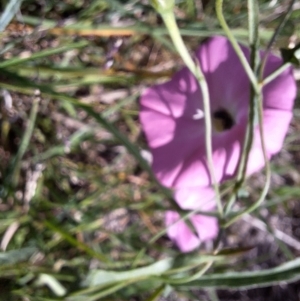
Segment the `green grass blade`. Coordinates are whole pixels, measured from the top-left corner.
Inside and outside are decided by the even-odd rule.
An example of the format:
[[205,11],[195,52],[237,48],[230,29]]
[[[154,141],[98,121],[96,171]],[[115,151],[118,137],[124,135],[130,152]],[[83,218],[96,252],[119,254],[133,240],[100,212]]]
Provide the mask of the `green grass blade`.
[[[171,284],[179,287],[183,289],[202,288],[228,288],[226,289],[234,288],[238,288],[247,289],[251,288],[264,287],[277,284],[281,282],[291,282],[296,281],[300,279],[300,259],[298,258],[275,268],[263,270],[264,271],[242,272],[233,272],[221,274],[214,274],[202,276],[200,279],[187,283],[177,284]],[[172,280],[169,282],[172,283]]]
[[20,7],[23,0],[10,0],[0,18],[0,32],[2,32],[10,22],[18,11]]
[[10,172],[7,176],[6,181],[8,186],[12,188],[16,187],[18,183],[21,164],[22,159],[30,143],[30,140],[33,132],[36,119],[38,111],[39,103],[39,99],[40,101],[39,95],[35,95],[33,99],[32,107],[28,121],[27,127],[24,134],[20,145],[16,156],[12,161],[11,163]]
[[82,42],[75,43],[71,43],[67,45],[61,46],[56,48],[43,50],[39,52],[33,54],[29,57],[25,58],[13,58],[0,63],[0,68],[4,68],[8,67],[15,66],[22,63],[33,60],[47,57],[53,55],[65,52],[71,50],[79,48],[83,48],[89,44],[85,41],[80,41]]
[[[160,35],[167,35],[167,30],[163,27],[156,26],[155,28],[146,24],[122,27],[118,27],[107,24],[99,26],[88,26],[81,24],[77,23],[61,28],[64,30],[69,31],[73,33],[77,30],[79,31],[86,30],[90,32],[91,35],[94,31],[94,35],[95,34],[101,35],[101,31],[110,30],[111,34],[113,32],[118,35],[122,35],[120,30],[125,30],[132,35],[135,34],[143,34],[156,36]],[[223,30],[219,29],[211,29],[200,27],[198,22],[192,26],[190,25],[180,29],[180,33],[184,36],[205,37],[215,35],[222,35],[224,34]],[[57,25],[56,21],[47,20],[29,16],[22,16],[22,20],[26,23],[35,26],[41,26],[44,28],[50,29],[56,27]],[[248,35],[248,30],[243,28],[233,28],[232,32],[234,36],[240,39],[247,39]],[[272,35],[273,31],[269,29],[265,28],[260,34],[261,39],[267,41]]]
[[67,241],[72,245],[77,247],[77,248],[82,250],[92,257],[96,258],[101,261],[106,263],[109,262],[108,258],[102,254],[98,252],[95,251],[85,244],[79,241],[74,238],[69,234],[65,231],[59,226],[48,220],[47,219],[44,223],[46,227],[52,230],[53,232],[58,233]]

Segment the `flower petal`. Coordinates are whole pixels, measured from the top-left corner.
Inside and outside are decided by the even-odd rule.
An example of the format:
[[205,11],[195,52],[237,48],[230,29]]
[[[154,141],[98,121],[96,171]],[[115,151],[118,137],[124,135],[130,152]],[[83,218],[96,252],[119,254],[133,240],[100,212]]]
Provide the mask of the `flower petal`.
[[[270,159],[272,155],[276,154],[281,150],[283,142],[291,120],[292,116],[292,112],[286,111],[281,111],[272,109],[264,110],[263,120],[264,130],[264,138],[267,156]],[[247,173],[248,175],[258,171],[265,165],[262,149],[259,129],[258,127],[255,129],[253,145],[249,155],[249,158],[247,168]]]
[[[250,82],[237,56],[228,39],[227,38],[219,36],[207,39],[196,52],[196,56],[199,60],[205,77],[208,84],[212,111],[213,111],[222,107],[230,111],[235,118],[237,114],[248,112],[247,111],[249,100],[249,92]],[[249,57],[249,49],[242,46],[242,50],[247,58]]]
[[[296,83],[293,74],[291,66],[263,88],[263,98],[264,108],[269,109],[285,110],[290,111],[292,110],[297,91]],[[265,68],[264,73],[264,78],[269,75],[281,66],[283,62],[281,59],[273,55],[269,55]]]
[[194,187],[191,186],[187,187],[174,189],[174,197],[176,201],[181,208],[185,210],[195,210],[197,209],[201,211],[207,211],[212,210],[215,206],[215,199],[214,201],[215,194],[214,190],[210,187],[206,187],[198,186]]
[[216,218],[202,215],[195,215],[191,217],[191,221],[193,224],[197,233],[198,237],[194,234],[184,221],[178,221],[180,217],[178,213],[173,211],[166,212],[165,221],[167,227],[169,227],[167,232],[170,239],[174,241],[178,247],[182,252],[189,252],[193,250],[199,246],[201,242],[202,242],[214,239],[218,233],[218,224]]
[[[145,90],[140,99],[141,111],[147,109],[169,116],[174,119],[186,116],[189,120],[195,113],[198,108],[202,109],[201,105],[203,101],[196,99],[199,95],[199,87],[195,78],[187,68],[184,68],[175,74],[170,81],[160,84],[155,85]],[[143,123],[143,118],[140,119]]]

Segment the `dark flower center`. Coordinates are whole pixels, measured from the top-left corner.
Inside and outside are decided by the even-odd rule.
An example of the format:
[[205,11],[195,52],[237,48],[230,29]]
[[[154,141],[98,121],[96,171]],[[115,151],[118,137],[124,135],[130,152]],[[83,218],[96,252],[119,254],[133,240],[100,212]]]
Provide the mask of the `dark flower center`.
[[231,129],[234,125],[235,124],[234,120],[228,111],[222,108],[219,109],[213,113],[212,124],[213,122],[214,129],[218,132],[222,132]]

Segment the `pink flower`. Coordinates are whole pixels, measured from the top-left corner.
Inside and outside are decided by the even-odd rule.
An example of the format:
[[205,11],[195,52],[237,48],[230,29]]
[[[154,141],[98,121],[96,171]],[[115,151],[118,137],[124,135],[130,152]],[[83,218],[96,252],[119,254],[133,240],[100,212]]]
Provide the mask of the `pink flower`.
[[[211,191],[211,180],[208,172],[204,139],[205,135],[204,121],[201,117],[203,109],[202,95],[197,81],[187,68],[176,73],[170,81],[148,88],[141,97],[141,109],[140,118],[153,158],[153,169],[159,181],[167,187],[175,189],[175,199],[183,209],[201,209],[202,204],[207,211],[213,208],[209,196],[213,195]],[[250,87],[250,82],[242,66],[229,41],[223,37],[217,36],[206,40],[196,52],[196,56],[199,61],[208,84],[210,97],[211,113],[214,128],[212,137],[213,151],[213,159],[217,181],[221,182],[234,176],[236,171],[247,124]],[[291,68],[287,70],[263,88],[264,126],[266,149],[269,157],[280,151],[292,116],[292,109],[296,93],[296,87]],[[198,233],[198,238],[187,229],[178,230],[179,226],[183,227],[183,221],[177,224],[178,235],[175,235],[175,228],[171,227],[168,235],[175,241],[182,251],[189,251],[196,247],[200,242],[215,236],[217,232],[217,227],[211,225],[213,220],[216,226],[216,220],[212,218],[195,216],[193,222]],[[264,165],[258,126],[254,133],[254,139],[247,167],[247,174],[249,175],[261,169]],[[282,60],[274,55],[269,55],[264,72],[264,77],[270,74],[282,64]],[[241,46],[245,55],[249,60],[249,48]],[[208,232],[201,238],[200,224]],[[167,225],[172,218],[168,212],[166,217]],[[192,191],[189,197],[188,190]]]
[[[179,218],[179,214],[174,211],[167,211],[165,217],[165,222],[168,229],[168,234],[171,239],[176,242],[179,248],[182,252],[187,252],[191,251],[199,246],[201,242],[214,239],[218,232],[218,226],[217,219],[215,218],[197,214],[193,215],[190,219],[197,233],[195,235],[183,220],[175,223]],[[206,211],[213,210],[215,206],[215,202],[213,201],[214,195],[214,191],[209,187],[185,187],[187,188],[175,189],[175,198],[182,209],[191,210],[198,209],[202,211]]]

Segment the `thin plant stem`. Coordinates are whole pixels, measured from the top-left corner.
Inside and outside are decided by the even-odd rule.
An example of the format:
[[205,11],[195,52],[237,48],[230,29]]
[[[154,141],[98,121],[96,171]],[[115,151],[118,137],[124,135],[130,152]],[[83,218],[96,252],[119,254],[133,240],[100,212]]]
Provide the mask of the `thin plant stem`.
[[291,66],[291,63],[287,62],[288,63],[285,63],[269,75],[265,78],[261,80],[260,84],[263,86],[267,85],[269,83],[275,79],[278,76]]
[[264,159],[265,163],[266,181],[265,185],[261,194],[258,200],[252,205],[234,217],[226,223],[224,225],[225,228],[229,226],[237,220],[243,215],[247,213],[250,213],[254,211],[261,205],[265,198],[268,192],[270,187],[271,177],[271,170],[269,160],[267,154],[264,137],[263,120],[263,106],[262,99],[260,99],[259,104],[259,130],[262,149]]
[[184,62],[189,69],[196,78],[198,82],[202,92],[205,124],[205,143],[206,149],[207,163],[212,183],[216,196],[216,201],[220,217],[222,218],[223,214],[223,208],[220,197],[219,186],[215,175],[212,152],[212,123],[210,113],[210,108],[209,91],[208,86],[198,61],[197,64],[195,64],[188,51],[183,41],[178,28],[175,18],[173,10],[169,9],[170,10],[162,11],[160,12],[166,26],[169,32],[171,38],[177,50],[181,56]]
[[[179,53],[185,64],[188,68],[193,74],[196,78],[198,71],[197,73],[197,68],[187,49],[186,45],[185,45],[178,28],[173,11],[166,11],[161,14],[161,18],[162,17],[173,43],[175,47]],[[198,74],[198,78],[202,75],[203,78],[200,78],[199,81],[201,81],[205,80],[203,74]]]
[[[247,164],[252,145],[255,125],[255,116],[257,115],[258,101],[259,97],[260,99],[261,90],[259,90],[251,83],[250,90],[250,99],[249,106],[248,121],[244,140],[241,154],[237,171],[235,190],[232,195],[227,204],[225,211],[225,215],[229,214],[233,205],[237,198],[236,194],[239,189],[243,184],[246,178]],[[248,19],[249,35],[250,57],[250,66],[252,71],[254,75],[257,75],[258,70],[259,66],[259,54],[258,50],[259,46],[259,36],[258,29],[259,25],[258,16],[258,5],[256,0],[248,0]],[[256,84],[257,86],[257,77],[255,77]]]
[[281,241],[285,244],[293,248],[298,251],[300,251],[300,242],[296,239],[282,231],[275,228],[269,227],[269,225],[265,222],[264,222],[262,217],[257,217],[252,215],[246,214],[244,215],[243,215],[242,219],[258,229],[262,231],[268,232],[273,235],[276,239]]
[[215,5],[217,17],[221,26],[232,45],[232,46],[236,53],[246,73],[256,92],[258,92],[259,88],[258,86],[256,77],[247,60],[247,59],[244,54],[227,24],[223,14],[223,0],[216,0],[216,7]]
[[167,285],[163,284],[157,288],[154,292],[146,301],[154,301],[158,300],[161,295],[162,295],[166,287],[166,286]]
[[213,265],[214,261],[215,260],[211,260],[206,263],[203,268],[202,268],[197,272],[191,276],[189,277],[173,279],[172,278],[167,280],[166,279],[167,283],[172,284],[177,284],[188,283],[194,280],[196,280],[198,279],[205,274],[212,265]]
[[263,78],[263,73],[264,67],[266,63],[269,53],[278,36],[289,18],[292,12],[292,9],[295,2],[295,0],[291,0],[291,1],[281,21],[275,30],[272,37],[269,42],[267,46],[266,50],[263,57],[261,61],[260,70],[260,80],[264,79]]
[[256,0],[248,0],[248,20],[249,40],[249,44],[252,49],[255,48],[255,52],[257,52],[258,46],[259,36],[258,31],[259,23],[258,16],[259,14],[258,5]]
[[[227,227],[240,218],[243,214],[250,213],[257,209],[262,203],[265,199],[270,187],[271,179],[271,170],[269,161],[265,145],[263,123],[263,107],[262,88],[273,80],[288,68],[290,67],[290,63],[285,63],[271,74],[264,79],[263,78],[263,71],[271,48],[283,27],[291,14],[292,8],[295,1],[292,0],[289,5],[287,10],[279,25],[276,29],[269,43],[262,59],[256,70],[256,77],[259,78],[258,87],[258,108],[259,130],[260,136],[263,155],[265,163],[266,182],[259,198],[254,204],[237,215],[224,224],[224,227]],[[234,202],[231,199],[230,205],[232,206]],[[248,1],[254,1],[250,0]]]
[[11,175],[11,187],[13,188],[17,186],[19,179],[19,175],[21,166],[21,162],[24,155],[29,145],[31,137],[33,132],[38,110],[40,99],[40,91],[35,91],[35,94],[33,99],[32,106],[27,124],[27,126],[25,132],[21,141],[21,143],[16,156],[14,160],[13,167]]
[[239,188],[239,184],[237,181],[234,188],[234,190],[231,195],[228,202],[227,203],[225,207],[225,215],[227,218],[229,214],[232,210],[232,208],[237,199],[237,191],[238,191],[240,187]]

